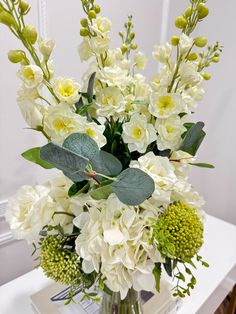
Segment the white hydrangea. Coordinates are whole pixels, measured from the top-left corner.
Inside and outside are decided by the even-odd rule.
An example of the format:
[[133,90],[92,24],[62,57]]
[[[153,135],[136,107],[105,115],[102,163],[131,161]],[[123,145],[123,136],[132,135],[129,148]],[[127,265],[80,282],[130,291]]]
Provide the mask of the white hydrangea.
[[19,77],[22,81],[25,87],[30,89],[31,88],[35,88],[37,87],[42,83],[43,79],[43,73],[40,67],[39,67],[35,65],[28,65],[24,66],[21,66],[20,70],[18,71],[18,75]]
[[74,219],[74,224],[81,229],[81,233],[76,240],[76,250],[79,256],[83,258],[82,268],[87,273],[100,270],[106,279],[105,284],[113,291],[121,292],[121,297],[124,299],[129,289],[132,285],[139,286],[139,290],[143,289],[141,280],[138,280],[141,275],[149,275],[150,281],[149,287],[145,284],[145,289],[152,290],[154,286],[152,271],[155,262],[161,261],[161,256],[154,247],[150,243],[150,233],[146,227],[145,222],[141,214],[133,207],[122,204],[114,194],[111,194],[108,199],[96,203],[96,206],[92,206],[88,208],[88,212],[83,213]]
[[163,63],[167,63],[170,60],[172,51],[172,46],[168,43],[167,43],[163,45],[155,45],[152,53],[153,59]]
[[177,151],[173,151],[170,156],[170,160],[174,166],[175,168],[175,172],[178,177],[187,177],[188,174],[192,166],[190,164],[194,162],[195,160],[195,158],[191,155],[186,152],[179,150]]
[[157,119],[156,122],[155,126],[158,133],[157,141],[157,145],[159,150],[163,150],[167,149],[176,150],[179,146],[181,142],[181,136],[186,130],[186,129],[183,124],[183,122],[179,116],[173,116],[166,119]]
[[77,83],[73,80],[69,78],[58,77],[55,81],[54,84],[53,89],[56,95],[60,101],[69,104],[67,105],[72,105],[76,103],[79,100],[80,96],[79,94],[80,88],[79,84]]
[[148,123],[146,116],[138,114],[134,114],[133,116],[132,114],[130,121],[123,124],[123,133],[122,135],[124,142],[128,144],[128,147],[131,152],[136,150],[141,153],[145,153],[146,150],[148,145],[157,139],[156,131],[154,127],[151,123]]

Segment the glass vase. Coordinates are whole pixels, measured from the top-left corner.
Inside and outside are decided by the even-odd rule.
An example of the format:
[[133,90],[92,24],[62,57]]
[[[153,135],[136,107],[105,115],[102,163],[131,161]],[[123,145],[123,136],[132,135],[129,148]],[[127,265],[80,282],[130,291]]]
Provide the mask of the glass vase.
[[104,292],[99,314],[141,314],[143,313],[141,305],[141,302],[140,293],[131,288],[128,292],[126,298],[122,300],[121,301],[120,293],[118,292],[112,292],[111,294]]

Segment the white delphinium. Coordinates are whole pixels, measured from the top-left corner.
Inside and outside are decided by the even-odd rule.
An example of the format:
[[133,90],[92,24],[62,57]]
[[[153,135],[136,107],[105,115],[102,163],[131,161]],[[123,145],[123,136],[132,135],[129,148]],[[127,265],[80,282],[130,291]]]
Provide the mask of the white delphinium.
[[67,105],[72,105],[76,103],[79,99],[80,95],[79,96],[80,87],[78,83],[73,80],[69,78],[57,77],[54,83],[53,89],[56,95],[60,101],[69,104]]
[[107,33],[111,30],[112,24],[112,23],[108,18],[99,16],[97,18],[93,20],[93,25],[91,27],[95,32],[100,34],[103,35]]
[[51,39],[39,39],[38,43],[39,49],[41,53],[46,61],[49,60],[50,57],[52,52],[55,45],[55,42]]
[[148,123],[146,116],[138,114],[134,114],[133,116],[132,114],[130,121],[123,124],[123,133],[122,135],[124,142],[128,144],[128,149],[129,147],[130,152],[136,151],[136,150],[141,153],[145,153],[146,150],[148,145],[157,139],[156,131],[154,127],[151,123]]
[[194,40],[185,34],[182,34],[179,41],[179,45],[180,53],[184,56],[185,56],[193,45],[194,44]]
[[201,75],[198,71],[198,63],[196,62],[189,61],[187,62],[181,63],[180,68],[179,66],[179,71],[181,82],[182,83],[187,84],[191,86],[193,86],[200,83],[203,79]]
[[6,220],[10,225],[11,230],[13,234],[16,239],[25,239],[29,243],[38,241],[39,237],[39,233],[45,225],[46,225],[51,221],[53,214],[55,210],[54,203],[53,199],[49,195],[50,189],[48,185],[40,185],[32,186],[24,185],[17,191],[16,195],[10,198],[8,203],[7,210],[5,216]]
[[98,77],[101,81],[101,82],[106,84],[109,86],[116,86],[120,88],[122,90],[124,90],[131,81],[132,79],[127,68],[123,68],[117,65],[112,66],[114,67],[106,67],[102,68],[100,72],[98,73]]
[[86,37],[85,37],[78,47],[78,51],[80,58],[81,62],[86,61],[92,57],[93,55],[93,53],[90,46],[89,39]]
[[179,146],[182,140],[181,136],[186,130],[186,128],[184,127],[182,119],[177,115],[173,116],[166,119],[157,119],[156,122],[155,127],[158,133],[157,141],[157,145],[159,150],[163,150],[167,149],[176,150]]
[[137,68],[138,69],[142,70],[145,69],[147,63],[147,59],[143,53],[141,52],[137,52],[134,57],[134,61],[135,65]]
[[151,234],[146,226],[146,222],[142,215],[133,207],[122,204],[113,193],[108,199],[88,208],[88,212],[83,213],[74,219],[74,224],[81,229],[81,233],[76,240],[76,250],[79,256],[83,258],[82,268],[87,273],[100,270],[106,279],[105,284],[113,291],[120,291],[122,299],[125,298],[129,288],[133,285],[140,290],[144,288],[139,277],[145,274],[149,279],[149,286],[146,285],[147,279],[145,282],[145,289],[150,290],[154,289],[154,282],[152,272],[155,262],[161,261],[161,256],[154,247],[150,243]]
[[124,112],[125,108],[125,104],[123,98],[123,96],[118,87],[112,86],[113,87],[108,87],[101,90],[101,92],[97,94],[96,100],[97,108],[98,106],[97,113],[98,115],[104,117],[109,117],[112,115],[118,115],[123,112]]
[[149,99],[148,99],[151,92],[152,91],[151,88],[145,81],[146,80],[145,76],[144,76],[140,74],[135,74],[132,80],[132,83],[134,91],[133,93],[135,97],[136,100],[143,100],[147,103]]
[[186,112],[186,105],[181,96],[181,95],[174,93],[167,93],[163,91],[161,91],[157,93],[153,93],[150,97],[150,101],[149,110],[151,114],[158,118],[167,118],[180,113],[185,112]]
[[152,53],[153,59],[163,63],[168,63],[171,57],[172,50],[172,46],[168,43],[167,43],[163,45],[155,45]]
[[43,73],[40,67],[39,67],[35,65],[27,65],[25,66],[21,66],[20,70],[18,71],[18,75],[21,80],[26,88],[35,88],[39,86],[42,83],[43,79]]
[[98,125],[97,123],[93,122],[87,122],[86,124],[85,122],[83,129],[83,133],[85,133],[88,135],[98,144],[99,148],[103,147],[106,143],[106,138],[103,134],[105,130],[105,125]]

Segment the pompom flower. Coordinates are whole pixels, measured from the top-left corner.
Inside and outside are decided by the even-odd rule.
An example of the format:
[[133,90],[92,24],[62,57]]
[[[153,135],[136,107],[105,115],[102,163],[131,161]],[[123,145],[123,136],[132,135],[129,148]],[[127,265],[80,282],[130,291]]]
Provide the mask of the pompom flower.
[[182,201],[178,201],[169,205],[166,211],[162,214],[157,222],[157,224],[153,227],[154,231],[154,241],[156,240],[158,243],[158,248],[162,255],[166,257],[176,258],[183,261],[186,261],[194,257],[199,250],[203,243],[203,225],[200,219],[197,214],[196,210],[190,207]]

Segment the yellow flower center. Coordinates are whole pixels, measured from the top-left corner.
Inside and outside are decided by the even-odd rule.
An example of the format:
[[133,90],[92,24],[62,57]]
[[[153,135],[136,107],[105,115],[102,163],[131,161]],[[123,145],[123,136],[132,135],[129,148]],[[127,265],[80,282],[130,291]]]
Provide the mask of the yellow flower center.
[[68,97],[72,95],[73,95],[74,91],[75,91],[73,85],[62,85],[60,88],[60,94],[64,97]]
[[173,133],[174,129],[172,126],[167,126],[166,129],[168,133]]
[[34,81],[35,78],[34,71],[29,67],[25,69],[24,72],[24,77],[28,80]]
[[94,138],[95,133],[94,130],[93,130],[89,128],[89,129],[86,130],[86,134],[90,136],[92,138]]
[[160,109],[160,114],[164,114],[164,111],[168,109],[174,108],[175,107],[175,103],[172,101],[172,97],[170,96],[160,96],[158,100],[156,106],[157,104],[158,109]]
[[142,134],[142,130],[138,127],[134,127],[133,130],[133,134],[135,139],[138,140],[141,138]]

